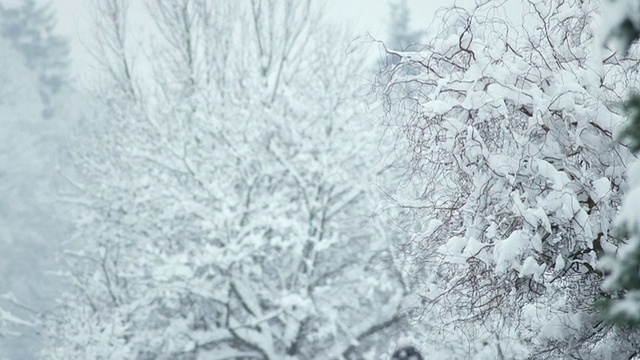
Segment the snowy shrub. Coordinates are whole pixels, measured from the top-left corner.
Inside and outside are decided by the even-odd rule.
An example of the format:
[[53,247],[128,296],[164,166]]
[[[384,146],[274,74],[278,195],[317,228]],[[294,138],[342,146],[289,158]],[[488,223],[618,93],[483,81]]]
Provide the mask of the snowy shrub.
[[632,154],[615,140],[624,120],[619,104],[639,82],[634,51],[627,58],[607,49],[600,50],[598,1],[524,1],[480,1],[466,7],[460,4],[439,13],[442,24],[437,30],[429,29],[427,42],[420,51],[404,52],[386,50],[400,59],[396,66],[379,77],[390,80],[380,85],[378,93],[385,98],[388,127],[394,131],[398,146],[406,148],[404,189],[395,195],[400,206],[413,210],[415,220],[423,225],[401,250],[412,262],[415,273],[424,283],[420,293],[425,305],[425,320],[434,326],[434,335],[446,328],[451,343],[461,344],[450,356],[488,358],[550,357],[605,358],[631,353],[638,345],[637,340],[613,336],[614,331],[594,314],[594,303],[600,296],[602,273],[596,265],[605,252],[614,251],[620,242],[612,228],[626,186],[624,175]]

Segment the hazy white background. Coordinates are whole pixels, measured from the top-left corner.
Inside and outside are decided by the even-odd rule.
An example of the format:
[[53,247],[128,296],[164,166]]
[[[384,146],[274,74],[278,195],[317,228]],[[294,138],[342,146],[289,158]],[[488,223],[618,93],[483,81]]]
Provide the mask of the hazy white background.
[[[75,76],[82,76],[84,72],[88,71],[91,60],[82,44],[90,43],[91,37],[91,10],[93,2],[89,0],[52,0],[56,7],[59,22],[58,26],[60,34],[68,38],[71,44],[71,56],[73,60],[72,71]],[[354,31],[354,37],[368,33],[375,38],[384,40],[389,28],[389,0],[327,0],[328,8],[328,15],[341,22],[348,24]],[[439,7],[454,3],[454,0],[407,0],[411,10],[411,28],[417,31],[426,29],[433,19],[434,13]]]

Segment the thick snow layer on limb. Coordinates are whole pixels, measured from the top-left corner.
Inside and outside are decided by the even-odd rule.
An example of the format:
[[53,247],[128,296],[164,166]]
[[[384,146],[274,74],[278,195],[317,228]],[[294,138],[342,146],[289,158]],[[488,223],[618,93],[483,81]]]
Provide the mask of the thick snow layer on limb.
[[[597,260],[620,243],[612,228],[626,185],[624,174],[633,156],[615,137],[624,123],[624,116],[614,104],[640,85],[634,49],[627,58],[599,48],[599,1],[478,1],[442,10],[438,17],[443,20],[434,27],[420,51],[406,54],[380,91],[385,98],[390,129],[394,129],[398,146],[404,146],[408,154],[405,165],[416,195],[410,204],[418,219],[428,225],[436,219],[443,224],[434,231],[416,234],[412,248],[417,275],[426,278],[427,309],[443,309],[438,314],[452,323],[498,322],[518,323],[523,305],[534,300],[549,305],[562,298],[562,305],[548,307],[528,328],[520,335],[522,340],[536,343],[528,350],[562,354],[565,350],[553,340],[540,338],[539,331],[547,319],[558,318],[569,323],[560,330],[574,333],[558,341],[585,337],[593,317],[571,315],[594,312],[602,275]],[[584,341],[595,347],[603,336]]]

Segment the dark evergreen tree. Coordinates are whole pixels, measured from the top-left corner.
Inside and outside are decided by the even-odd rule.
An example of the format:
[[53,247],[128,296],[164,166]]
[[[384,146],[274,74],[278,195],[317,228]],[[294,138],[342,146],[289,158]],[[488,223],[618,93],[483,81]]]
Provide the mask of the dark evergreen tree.
[[[24,326],[28,323],[35,325],[40,319],[39,315],[53,311],[57,294],[64,286],[62,278],[51,274],[60,270],[54,255],[62,247],[63,239],[67,240],[66,226],[57,209],[60,199],[56,196],[64,182],[58,171],[64,160],[63,140],[76,116],[75,106],[79,103],[67,84],[68,46],[65,40],[55,34],[55,12],[52,5],[33,0],[0,1],[0,259],[0,359],[34,359],[42,339],[36,326]],[[21,336],[2,337],[4,333]]]
[[41,5],[35,0],[26,0],[14,7],[10,7],[0,4],[0,35],[6,39],[25,56],[27,67],[37,74],[40,85],[39,94],[44,103],[43,116],[49,119],[54,112],[53,98],[60,91],[64,84],[68,65],[68,58],[69,46],[65,39],[55,34],[56,21],[55,12],[51,2]]
[[[407,0],[393,0],[389,2],[390,15],[389,20],[388,41],[385,42],[385,46],[394,51],[416,50],[416,47],[419,42],[421,35],[420,31],[414,31],[410,29],[410,11]],[[400,59],[400,57],[388,54],[385,59],[384,67],[393,67]]]
[[[610,258],[603,262],[603,269],[608,272],[607,279],[604,286],[606,291],[605,298],[600,302],[605,320],[618,325],[629,325],[637,327],[640,323],[640,218],[637,214],[637,201],[640,197],[640,165],[636,164],[630,168],[628,175],[630,186],[618,219],[620,234],[628,238],[627,242],[618,249],[615,259]],[[639,2],[635,0],[617,0],[610,3],[614,5],[614,14],[618,11],[617,17],[618,21],[612,24],[609,35],[609,43],[617,46],[619,52],[627,55],[634,44],[640,37],[640,23],[637,19],[640,14]],[[636,153],[640,153],[640,94],[636,93],[629,96],[624,106],[630,120],[622,133],[621,140],[626,142],[630,149]],[[620,12],[627,10],[624,14]]]
[[389,40],[387,43],[395,50],[405,50],[410,48],[418,43],[422,33],[410,29],[410,10],[406,0],[394,0],[389,3],[390,9]]

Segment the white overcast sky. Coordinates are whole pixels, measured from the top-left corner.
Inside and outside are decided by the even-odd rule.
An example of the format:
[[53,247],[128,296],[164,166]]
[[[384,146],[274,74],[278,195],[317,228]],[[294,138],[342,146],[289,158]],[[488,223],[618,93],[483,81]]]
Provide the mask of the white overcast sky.
[[[356,35],[369,32],[374,37],[378,39],[384,39],[387,32],[389,7],[389,0],[326,0],[329,4],[329,15],[341,21],[349,22],[353,27]],[[70,40],[72,48],[71,56],[75,64],[74,68],[82,73],[83,64],[87,61],[86,53],[83,49],[82,41],[88,41],[90,34],[90,22],[89,9],[95,0],[52,0],[57,9],[59,32]],[[452,4],[454,0],[407,0],[411,10],[411,28],[417,30],[427,29],[437,8],[446,4]]]

